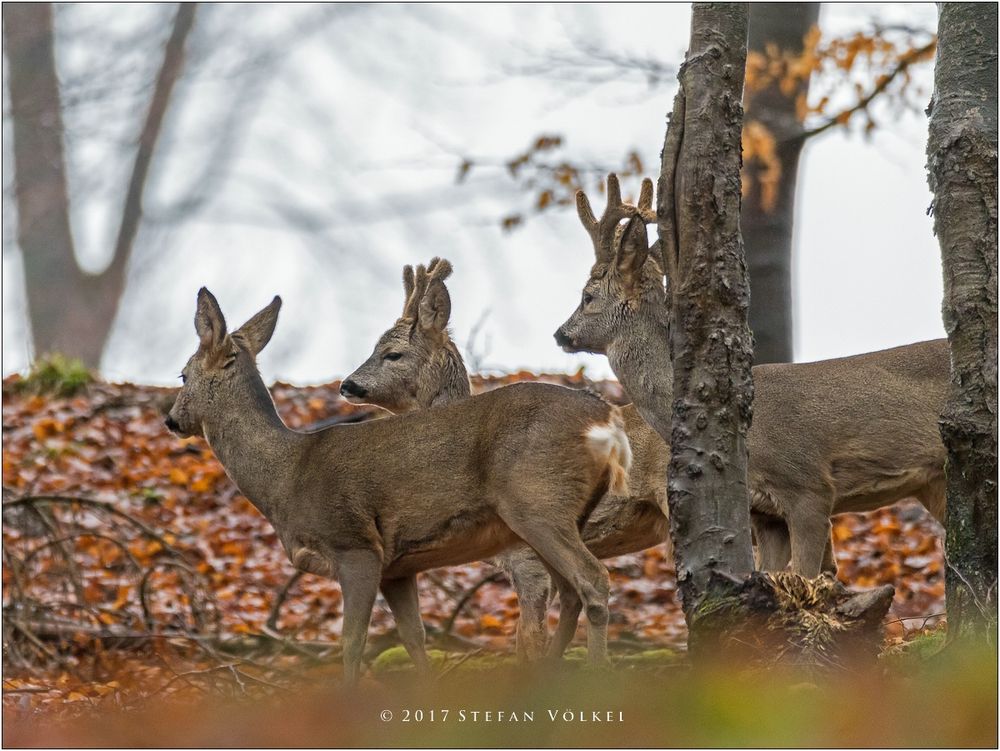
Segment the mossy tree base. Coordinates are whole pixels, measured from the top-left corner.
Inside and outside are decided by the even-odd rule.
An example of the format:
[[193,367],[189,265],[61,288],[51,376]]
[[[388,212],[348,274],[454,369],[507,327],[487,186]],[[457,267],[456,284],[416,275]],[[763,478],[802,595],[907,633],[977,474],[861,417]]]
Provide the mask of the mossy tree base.
[[770,574],[755,571],[749,578],[739,581],[714,572],[704,592],[686,611],[689,628],[689,648],[693,663],[731,661],[750,666],[765,667],[788,665],[821,672],[874,663],[881,645],[881,624],[891,604],[894,591],[890,584],[865,592],[853,592],[827,573],[811,580],[789,572]]

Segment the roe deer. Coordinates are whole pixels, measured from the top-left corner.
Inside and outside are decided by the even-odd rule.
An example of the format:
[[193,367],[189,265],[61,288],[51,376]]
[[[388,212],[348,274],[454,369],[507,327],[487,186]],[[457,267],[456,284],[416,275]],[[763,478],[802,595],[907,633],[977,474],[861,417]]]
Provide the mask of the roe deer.
[[[396,413],[456,402],[468,398],[471,392],[466,366],[448,331],[451,307],[446,281],[452,269],[450,262],[435,257],[426,267],[403,267],[404,303],[402,316],[380,337],[370,357],[342,382],[341,393],[352,402],[373,404]],[[628,496],[607,494],[602,498],[581,531],[585,544],[598,558],[606,558],[646,549],[669,539],[666,515],[666,467],[670,457],[664,443],[630,405],[622,410],[633,457]],[[528,546],[509,548],[489,562],[505,571],[517,594],[521,615],[517,623],[516,646],[519,658],[532,660],[543,652],[547,638],[546,616],[551,590],[549,576],[542,562]],[[575,634],[575,621],[567,621],[565,630],[560,630],[552,644],[551,656],[560,656]]]
[[[944,452],[937,421],[946,397],[950,358],[947,340],[939,339],[866,354],[810,363],[753,366],[754,418],[748,435],[750,500],[760,568],[770,571],[784,569],[790,558],[794,572],[814,578],[822,568],[835,569],[830,539],[830,516],[841,512],[870,510],[915,496],[940,522],[944,517]],[[644,180],[637,206],[623,203],[616,175],[608,176],[607,209],[598,222],[583,191],[577,193],[578,213],[592,240],[596,257],[576,312],[555,332],[556,341],[566,351],[606,354],[614,372],[644,418],[663,436],[669,435],[672,406],[672,371],[668,348],[670,321],[664,272],[656,243],[649,247],[645,225],[655,222],[652,181]]]
[[340,578],[344,607],[343,646],[345,681],[356,683],[373,603],[380,588],[396,619],[401,640],[419,669],[428,670],[415,576],[423,570],[484,559],[522,540],[533,547],[551,570],[565,608],[584,607],[588,622],[588,651],[591,662],[606,662],[608,573],[583,544],[577,527],[609,487],[622,489],[631,458],[619,410],[594,395],[546,384],[520,384],[420,413],[302,433],[284,426],[254,361],[273,334],[280,305],[279,297],[230,335],[216,299],[204,287],[199,291],[195,321],[200,346],[182,370],[183,385],[167,419],[167,427],[183,436],[203,436],[243,494],[270,521],[294,567],[317,575]]

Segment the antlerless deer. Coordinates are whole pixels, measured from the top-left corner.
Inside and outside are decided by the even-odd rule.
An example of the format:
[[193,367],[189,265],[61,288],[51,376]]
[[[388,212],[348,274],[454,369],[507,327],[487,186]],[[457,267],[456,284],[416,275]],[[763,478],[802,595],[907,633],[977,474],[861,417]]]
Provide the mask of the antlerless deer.
[[[938,418],[945,401],[949,374],[948,340],[939,339],[861,355],[811,363],[754,366],[754,417],[748,436],[750,501],[760,568],[779,571],[791,560],[793,570],[809,578],[834,565],[830,540],[830,515],[841,512],[870,510],[915,496],[940,521],[944,516],[944,449],[938,430]],[[609,175],[607,208],[598,222],[583,191],[577,193],[578,213],[593,242],[596,257],[577,309],[554,335],[565,351],[606,354],[614,372],[644,418],[661,435],[670,435],[673,376],[668,348],[670,320],[666,286],[672,275],[662,267],[658,245],[649,248],[645,225],[654,222],[652,181],[644,180],[637,207],[622,202],[617,176]]]
[[401,640],[419,669],[428,669],[415,575],[423,570],[486,558],[523,539],[533,547],[553,572],[564,609],[572,610],[580,598],[588,620],[588,650],[591,661],[606,661],[608,573],[581,541],[577,525],[611,486],[622,492],[631,456],[618,409],[591,394],[545,384],[518,384],[433,410],[308,433],[296,432],[283,425],[254,360],[272,336],[281,302],[278,298],[229,335],[221,309],[209,291],[199,290],[195,323],[200,345],[183,369],[183,385],[167,419],[167,427],[181,435],[203,435],[234,482],[274,527],[292,563],[300,570],[340,579],[344,611],[343,640],[345,682],[356,683],[373,603],[380,588],[395,616]]
[[[404,267],[404,305],[401,317],[379,338],[371,356],[342,382],[341,392],[349,401],[374,404],[397,413],[452,403],[469,398],[471,389],[464,362],[447,329],[451,308],[450,298],[445,282],[453,269],[448,261],[435,258],[425,267]],[[661,439],[641,418],[632,405],[621,410],[633,455],[629,480],[630,496],[605,494],[581,531],[586,546],[601,559],[645,549],[668,540],[665,488],[665,476],[668,453]],[[546,637],[546,614],[551,592],[549,575],[543,563],[530,547],[521,545],[500,553],[491,561],[508,575],[517,593],[521,613],[517,627],[517,651],[520,658],[534,659],[544,651]],[[568,613],[551,645],[552,656],[561,655],[575,634],[576,619]]]

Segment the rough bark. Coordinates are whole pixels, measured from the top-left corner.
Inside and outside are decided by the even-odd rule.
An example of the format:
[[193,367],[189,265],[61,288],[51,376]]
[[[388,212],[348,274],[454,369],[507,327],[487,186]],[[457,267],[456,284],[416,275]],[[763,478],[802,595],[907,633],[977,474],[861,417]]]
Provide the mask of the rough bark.
[[[754,363],[789,362],[793,361],[793,320],[791,268],[796,186],[804,129],[797,112],[796,100],[808,94],[809,78],[797,82],[793,89],[783,91],[777,81],[760,90],[746,93],[746,122],[757,121],[775,138],[775,154],[780,170],[774,196],[768,198],[762,188],[761,176],[763,166],[758,158],[750,158],[744,166],[749,188],[743,199],[741,222],[751,288],[749,323],[754,336]],[[748,49],[764,56],[769,45],[788,55],[801,55],[807,32],[818,23],[820,3],[752,3],[750,9]]]
[[998,151],[997,4],[945,3],[939,5],[939,36],[927,150],[929,183],[934,195],[934,226],[942,252],[944,283],[943,317],[952,353],[951,392],[939,425],[947,450],[946,591],[949,627],[952,636],[995,634],[997,615],[997,166]]
[[880,641],[880,624],[892,600],[893,588],[887,585],[865,593],[852,593],[827,574],[811,581],[790,573],[770,575],[753,572],[747,480],[747,435],[752,415],[752,339],[747,321],[749,288],[739,222],[742,106],[748,15],[746,4],[694,3],[692,13],[691,39],[661,156],[657,211],[659,246],[668,282],[669,347],[673,376],[673,399],[670,432],[671,458],[667,475],[671,532],[679,589],[689,633],[689,649],[695,663],[744,658],[755,664],[791,663],[797,667],[824,671],[861,658],[873,661]]
[[89,368],[98,366],[124,288],[127,266],[141,218],[143,190],[172,91],[182,66],[184,46],[193,24],[195,4],[180,3],[140,136],[138,148],[124,204],[120,228],[111,262],[102,273],[94,275],[83,272],[76,263],[70,219],[59,85],[54,58],[52,4],[15,3],[4,6],[3,21],[6,52],[8,59],[15,162],[15,188],[18,217],[18,241],[23,255],[28,306],[35,356],[57,351],[82,360]]
[[689,51],[679,73],[680,84],[662,155],[658,210],[660,239],[671,288],[671,356],[673,363],[673,411],[670,441],[671,459],[668,477],[668,499],[678,581],[694,651],[699,633],[698,615],[711,590],[744,580],[753,569],[747,484],[747,431],[750,425],[752,393],[752,340],[747,321],[749,289],[739,224],[742,106],[748,15],[746,4],[694,3]]

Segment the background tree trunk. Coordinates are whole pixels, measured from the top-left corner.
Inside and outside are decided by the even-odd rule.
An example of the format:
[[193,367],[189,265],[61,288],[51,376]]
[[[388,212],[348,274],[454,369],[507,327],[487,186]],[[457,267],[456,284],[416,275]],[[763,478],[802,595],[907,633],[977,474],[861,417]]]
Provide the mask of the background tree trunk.
[[747,319],[749,289],[739,224],[742,106],[748,15],[747,4],[694,3],[692,13],[690,46],[679,76],[680,83],[666,137],[659,181],[658,228],[671,290],[673,393],[672,435],[662,436],[671,443],[668,496],[677,574],[693,652],[698,650],[698,612],[714,585],[741,582],[753,571],[747,486],[747,433],[751,417],[752,385],[751,375],[752,341]]
[[91,365],[99,355],[87,343],[90,326],[84,309],[67,310],[79,294],[80,274],[75,262],[63,144],[63,128],[59,87],[54,58],[52,5],[48,3],[11,3],[3,9],[3,25],[9,77],[16,177],[15,186],[18,220],[18,240],[24,259],[27,299],[35,352],[61,351],[84,358]]
[[124,203],[118,236],[110,264],[100,275],[86,274],[76,263],[70,218],[59,85],[54,56],[52,4],[14,3],[4,7],[3,22],[8,61],[16,177],[15,188],[18,216],[18,240],[24,260],[26,289],[35,356],[57,351],[82,360],[88,367],[97,368],[124,289],[127,266],[141,218],[143,192],[163,120],[182,67],[184,46],[194,22],[195,3],[180,3],[152,93]]
[[[742,202],[741,225],[751,287],[749,322],[754,335],[754,362],[758,364],[793,361],[792,252],[796,183],[804,130],[796,102],[808,95],[809,77],[783,89],[776,80],[759,91],[746,91],[746,121],[761,123],[775,140],[775,156],[780,170],[776,184],[766,191],[761,179],[765,168],[758,157],[750,157],[744,166],[749,188]],[[818,22],[820,3],[751,3],[750,10],[748,50],[765,56],[770,45],[781,53],[796,56],[802,55],[806,35]]]
[[997,617],[997,195],[998,120],[997,55],[997,4],[943,3],[939,5],[939,39],[927,145],[929,182],[934,195],[934,225],[941,247],[944,278],[943,317],[952,352],[951,392],[941,420],[941,434],[948,450],[947,483],[946,591],[950,634],[960,637],[965,633],[993,636]]

